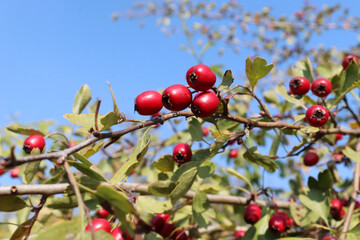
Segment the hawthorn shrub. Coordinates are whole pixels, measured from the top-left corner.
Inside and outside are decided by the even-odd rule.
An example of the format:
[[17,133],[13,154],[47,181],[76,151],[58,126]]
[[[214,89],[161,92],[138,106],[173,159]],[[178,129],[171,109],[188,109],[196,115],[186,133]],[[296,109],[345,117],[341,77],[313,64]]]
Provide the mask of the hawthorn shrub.
[[[90,106],[88,113],[82,113],[91,100],[91,89],[85,84],[76,95],[72,111],[63,116],[73,124],[61,127],[51,122],[42,122],[32,127],[15,124],[7,127],[2,138],[0,168],[3,173],[17,169],[11,177],[21,177],[24,185],[0,186],[0,211],[14,213],[4,216],[4,224],[0,225],[0,236],[9,239],[161,239],[289,239],[358,239],[360,234],[358,203],[360,159],[360,123],[358,114],[359,68],[357,61],[351,60],[344,69],[341,63],[328,68],[322,65],[313,66],[308,58],[298,62],[292,69],[288,85],[276,85],[264,92],[257,91],[257,87],[274,67],[261,57],[246,58],[246,83],[241,86],[228,69],[215,85],[216,76],[207,65],[198,65],[189,69],[183,82],[168,88],[162,94],[151,89],[135,97],[135,108],[140,114],[149,116],[149,120],[128,119],[119,109],[113,92],[109,83],[114,109],[106,114],[101,113],[100,100]],[[281,182],[281,186],[275,188],[264,182],[264,171],[279,174],[267,176],[266,181]],[[160,137],[167,121],[175,132],[168,137]],[[303,83],[307,84],[304,91],[293,91]],[[216,164],[214,159],[225,159],[226,164]],[[318,176],[308,178],[306,172],[310,170]],[[340,172],[336,168],[343,165],[349,168]],[[343,176],[353,170],[352,176]],[[293,79],[302,79],[295,84]]]

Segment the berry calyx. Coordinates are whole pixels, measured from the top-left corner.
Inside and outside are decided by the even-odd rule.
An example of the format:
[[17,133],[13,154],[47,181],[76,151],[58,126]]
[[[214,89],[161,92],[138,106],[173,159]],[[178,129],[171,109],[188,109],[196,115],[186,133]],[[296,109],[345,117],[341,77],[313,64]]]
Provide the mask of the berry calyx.
[[321,240],[340,240],[334,236],[330,235],[326,236]]
[[[105,231],[109,233],[110,233],[111,229],[110,223],[106,220],[102,218],[97,218],[93,220],[92,219],[92,223],[94,231],[104,230]],[[85,229],[85,230],[90,232],[91,230],[90,224],[88,224]]]
[[202,127],[202,133],[204,137],[208,136],[209,132],[210,132],[208,128],[204,127]]
[[106,209],[102,208],[100,210],[99,208],[96,212],[96,214],[98,217],[105,218],[107,217],[109,213]]
[[272,233],[276,234],[280,234],[285,231],[286,227],[286,222],[284,217],[280,215],[276,214],[275,214],[271,216],[269,222],[269,228]]
[[150,224],[154,227],[155,231],[159,233],[164,225],[164,224],[168,223],[168,222],[170,218],[170,214],[158,214],[152,218]]
[[342,63],[343,69],[345,69],[349,66],[352,61],[355,61],[358,65],[359,63],[358,58],[354,55],[350,55],[352,54],[348,55],[344,58],[344,59]]
[[162,95],[159,93],[155,91],[149,90],[151,91],[146,91],[137,96],[135,100],[135,104],[134,109],[141,115],[152,115],[157,113],[161,110],[163,106],[162,101]]
[[305,154],[303,159],[305,167],[306,166],[312,166],[316,165],[319,160],[319,158],[317,154],[313,152],[309,152]]
[[34,135],[32,135],[25,139],[23,149],[26,152],[24,153],[30,154],[33,150],[38,149],[40,152],[41,153],[43,152],[45,145],[45,140],[43,136],[36,134]]
[[229,157],[232,158],[234,158],[238,156],[238,150],[234,149],[232,149],[229,153]]
[[311,86],[311,90],[316,96],[321,97],[325,97],[330,93],[332,89],[332,85],[330,81],[328,79],[322,78],[320,78],[313,81]]
[[189,89],[183,85],[179,84],[175,84],[165,89],[163,93],[162,94],[162,102],[165,108],[172,111],[179,111],[183,110],[189,106],[191,104],[192,100],[192,95]]
[[310,89],[310,83],[307,78],[303,77],[295,77],[293,78],[292,78],[289,84],[291,92],[294,94],[298,95],[302,95],[301,96],[307,93]]
[[254,204],[253,204],[246,206],[244,213],[244,219],[246,223],[254,225],[261,217],[261,211],[260,207]]
[[199,117],[204,118],[209,117],[214,114],[217,110],[219,105],[219,100],[215,93],[213,91],[209,90],[208,91],[200,92],[196,94],[192,102],[191,106],[191,110],[193,114],[197,117]]
[[198,64],[188,69],[187,73],[186,74],[186,80],[190,87],[198,91],[204,91],[208,90],[213,87],[216,81],[216,76],[214,72],[207,66],[202,64]]
[[15,168],[10,171],[10,176],[13,178],[17,178],[19,176],[20,168]]
[[114,228],[111,232],[111,234],[115,239],[116,240],[130,240],[132,239],[128,233],[123,233],[120,227],[118,227]]
[[239,230],[235,232],[235,240],[241,240],[244,236],[246,232],[247,231],[241,230]]
[[312,105],[306,112],[306,116],[305,118],[306,120],[311,126],[316,127],[320,127],[324,125],[325,125],[328,120],[329,116],[329,114],[328,110],[324,107],[320,105]]
[[173,157],[174,161],[180,165],[181,165],[189,161],[190,161],[191,157],[192,157],[192,153],[191,149],[189,145],[185,143],[180,143],[176,145],[173,150]]

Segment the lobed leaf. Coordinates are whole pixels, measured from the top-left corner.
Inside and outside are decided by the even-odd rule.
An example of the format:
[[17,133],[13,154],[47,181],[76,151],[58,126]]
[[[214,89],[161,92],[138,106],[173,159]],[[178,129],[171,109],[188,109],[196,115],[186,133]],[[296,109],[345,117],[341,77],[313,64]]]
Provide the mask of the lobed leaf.
[[84,109],[90,101],[92,97],[91,96],[91,91],[88,85],[86,84],[84,85],[83,85],[77,93],[74,101],[72,110],[74,114],[80,114]]
[[264,77],[270,72],[273,67],[273,64],[267,65],[267,61],[264,59],[259,57],[255,57],[253,62],[249,56],[246,60],[246,65],[245,69],[247,77],[248,78],[253,90],[256,85],[259,79],[263,78]]

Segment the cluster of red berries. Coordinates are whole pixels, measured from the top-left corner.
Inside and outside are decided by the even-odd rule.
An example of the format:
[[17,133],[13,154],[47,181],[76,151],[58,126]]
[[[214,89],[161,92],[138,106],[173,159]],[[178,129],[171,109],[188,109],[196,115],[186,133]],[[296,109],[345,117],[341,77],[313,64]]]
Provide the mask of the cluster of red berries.
[[[109,222],[106,219],[102,218],[97,218],[93,220],[92,221],[93,229],[94,231],[98,231],[103,230],[111,234],[115,239],[116,240],[130,240],[132,239],[130,235],[126,232],[123,232],[120,227],[116,227],[112,230],[111,231],[111,226]],[[91,230],[90,224],[88,224],[85,229],[85,230],[90,232]]]
[[153,217],[150,223],[153,228],[154,231],[161,235],[164,239],[169,237],[173,240],[190,240],[186,233],[183,229],[179,229],[175,231],[176,228],[174,224],[170,223],[169,222],[170,218],[170,214],[157,214],[157,215]]
[[137,96],[135,100],[135,110],[141,115],[152,115],[157,113],[164,107],[171,111],[180,111],[185,109],[190,106],[191,110],[195,116],[203,118],[209,117],[217,111],[219,104],[219,100],[214,91],[210,90],[214,85],[216,81],[216,75],[208,66],[201,64],[191,67],[186,74],[186,80],[190,87],[199,92],[192,99],[192,94],[187,86],[179,84],[173,85],[165,89],[162,94],[155,91],[146,91]]
[[332,216],[336,221],[340,221],[345,216],[345,212],[343,208],[343,204],[341,200],[337,199],[333,199],[330,203],[330,213]]

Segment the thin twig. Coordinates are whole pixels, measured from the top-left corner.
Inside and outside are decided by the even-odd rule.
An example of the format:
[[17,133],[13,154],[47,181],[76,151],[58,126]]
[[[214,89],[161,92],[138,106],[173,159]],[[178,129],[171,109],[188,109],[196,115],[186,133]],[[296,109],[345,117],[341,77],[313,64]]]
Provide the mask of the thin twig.
[[345,108],[349,110],[355,120],[360,127],[360,121],[358,117],[355,113],[350,107],[347,100],[346,96],[345,95],[343,99],[345,103]]
[[29,224],[27,233],[24,239],[25,240],[27,240],[29,238],[31,231],[32,228],[37,219],[39,214],[45,203],[47,199],[48,195],[43,195],[38,206],[34,207],[32,208],[34,209],[32,209],[35,213],[30,224]]
[[98,116],[101,103],[101,99],[98,99],[97,104],[96,110],[95,113],[95,130],[98,131],[99,131],[98,126]]

